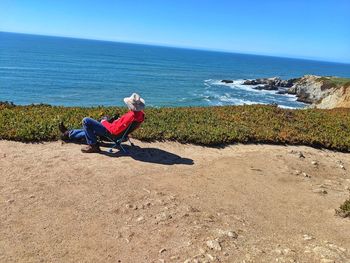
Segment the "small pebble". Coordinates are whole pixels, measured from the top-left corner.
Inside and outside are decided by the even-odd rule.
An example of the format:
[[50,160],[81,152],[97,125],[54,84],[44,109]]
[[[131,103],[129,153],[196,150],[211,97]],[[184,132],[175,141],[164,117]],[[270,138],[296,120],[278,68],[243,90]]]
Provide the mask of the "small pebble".
[[318,188],[313,190],[314,193],[327,194],[328,192],[324,189]]
[[142,189],[149,194],[151,193],[151,191],[145,188]]
[[220,250],[222,249],[220,243],[216,240],[210,240],[206,242],[207,246],[211,249],[218,251],[222,251]]
[[323,258],[319,261],[322,263],[334,263],[337,262],[331,259]]
[[206,254],[206,255],[209,259],[210,260],[212,261],[215,260],[214,256],[213,256],[210,254]]
[[139,222],[143,221],[145,219],[143,218],[145,217],[141,216],[137,218],[136,221]]
[[303,239],[307,241],[312,240],[315,238],[307,234],[304,234],[303,237]]
[[286,255],[290,253],[291,251],[292,250],[288,248],[284,248],[286,249],[283,249],[283,254]]
[[236,232],[230,231],[227,233],[227,236],[235,239],[238,238],[238,234]]
[[279,255],[282,255],[282,250],[278,249],[275,249],[274,252]]
[[304,172],[303,171],[302,175],[307,178],[311,178],[312,177],[308,174]]

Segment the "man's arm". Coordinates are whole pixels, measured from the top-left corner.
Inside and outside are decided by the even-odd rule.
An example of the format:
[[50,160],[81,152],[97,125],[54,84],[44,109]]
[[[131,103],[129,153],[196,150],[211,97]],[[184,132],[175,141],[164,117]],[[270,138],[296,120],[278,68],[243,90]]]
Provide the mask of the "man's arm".
[[111,133],[115,135],[117,135],[119,134],[127,128],[134,120],[133,112],[131,111],[129,111],[129,112],[120,117],[117,121],[116,119],[113,123],[106,122],[108,121],[103,121],[101,122],[104,127]]

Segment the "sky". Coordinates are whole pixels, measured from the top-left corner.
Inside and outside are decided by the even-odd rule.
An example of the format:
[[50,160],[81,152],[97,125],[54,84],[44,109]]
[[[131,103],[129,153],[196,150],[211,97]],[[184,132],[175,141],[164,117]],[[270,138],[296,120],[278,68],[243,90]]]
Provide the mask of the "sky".
[[60,36],[162,45],[245,53],[311,59],[350,63],[350,0],[127,0],[0,0],[0,31]]

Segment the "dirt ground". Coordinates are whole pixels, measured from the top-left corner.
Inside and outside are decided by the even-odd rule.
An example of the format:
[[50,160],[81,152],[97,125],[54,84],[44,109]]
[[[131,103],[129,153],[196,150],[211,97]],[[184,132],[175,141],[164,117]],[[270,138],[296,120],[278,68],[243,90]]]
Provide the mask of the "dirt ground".
[[80,152],[80,145],[57,142],[38,144],[25,144],[16,142],[0,141],[0,262],[182,262],[350,262],[350,220],[335,215],[335,209],[349,197],[350,177],[350,154],[296,146],[246,145],[235,145],[220,149],[166,142],[160,143],[143,143],[135,140],[136,147],[129,149],[129,155],[115,154],[84,154]]

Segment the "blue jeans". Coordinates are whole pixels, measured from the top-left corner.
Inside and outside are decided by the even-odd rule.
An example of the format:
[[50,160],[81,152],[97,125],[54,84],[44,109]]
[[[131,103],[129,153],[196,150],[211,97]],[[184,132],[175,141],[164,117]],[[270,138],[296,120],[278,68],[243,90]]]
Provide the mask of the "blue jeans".
[[86,117],[82,120],[83,128],[84,129],[78,129],[70,130],[69,133],[69,138],[73,140],[80,140],[84,138],[85,137],[88,145],[93,145],[97,143],[97,136],[104,136],[108,134],[108,130],[99,122],[91,118]]

